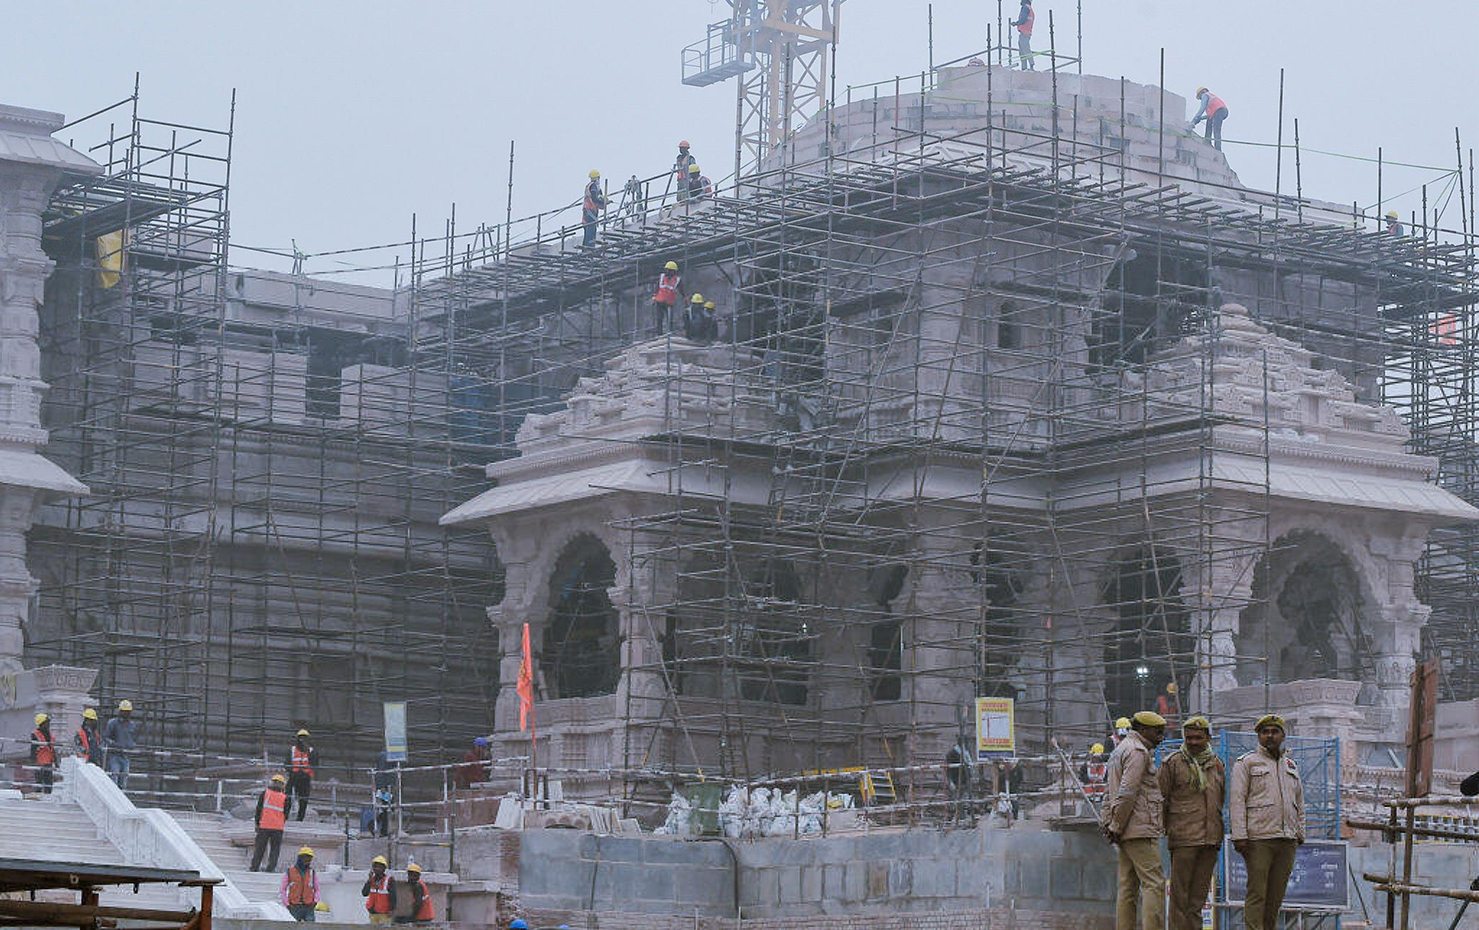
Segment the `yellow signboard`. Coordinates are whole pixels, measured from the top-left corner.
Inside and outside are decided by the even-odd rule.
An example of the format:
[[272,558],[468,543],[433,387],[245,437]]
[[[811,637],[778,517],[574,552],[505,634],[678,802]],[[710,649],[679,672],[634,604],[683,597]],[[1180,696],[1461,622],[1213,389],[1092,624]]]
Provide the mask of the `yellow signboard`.
[[994,756],[1015,755],[1014,702],[1013,698],[982,697],[975,700],[976,740],[978,762]]

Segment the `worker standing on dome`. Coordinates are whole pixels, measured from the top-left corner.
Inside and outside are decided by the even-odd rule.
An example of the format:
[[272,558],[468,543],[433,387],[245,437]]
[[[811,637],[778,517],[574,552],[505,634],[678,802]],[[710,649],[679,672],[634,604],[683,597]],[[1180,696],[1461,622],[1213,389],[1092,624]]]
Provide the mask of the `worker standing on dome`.
[[582,223],[584,231],[583,247],[591,247],[595,244],[600,213],[607,207],[608,200],[601,187],[599,170],[592,169],[588,175],[589,182],[585,189],[582,207]]
[[1031,40],[1035,15],[1032,5],[1032,0],[1020,0],[1019,18],[1009,24],[1017,29],[1018,33],[1019,69],[1024,70],[1035,70],[1031,45]]
[[696,158],[690,151],[690,144],[686,139],[679,142],[678,154],[675,160],[673,169],[674,175],[673,182],[677,188],[679,202],[684,201],[688,198],[689,168],[696,163]]
[[652,299],[656,333],[661,336],[665,331],[670,319],[675,326],[677,322],[677,302],[680,296],[685,296],[678,264],[670,259],[665,264]]

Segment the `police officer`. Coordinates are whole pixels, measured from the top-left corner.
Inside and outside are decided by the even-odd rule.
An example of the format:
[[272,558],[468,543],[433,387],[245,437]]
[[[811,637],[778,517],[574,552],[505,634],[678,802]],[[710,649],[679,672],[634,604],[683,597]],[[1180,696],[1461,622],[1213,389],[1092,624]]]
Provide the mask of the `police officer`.
[[1153,757],[1155,747],[1164,739],[1166,720],[1154,711],[1139,711],[1131,718],[1131,734],[1116,747],[1109,760],[1106,800],[1102,817],[1103,832],[1118,848],[1117,930],[1163,930],[1164,886],[1159,841],[1163,834],[1163,801],[1156,775]]
[[1170,858],[1170,914],[1173,930],[1198,930],[1201,925],[1201,909],[1207,898],[1224,830],[1222,814],[1226,781],[1224,764],[1210,748],[1211,730],[1207,717],[1193,716],[1182,726],[1183,744],[1166,758],[1158,772],[1158,783],[1166,804],[1165,825]]
[[1278,915],[1293,868],[1296,849],[1305,839],[1302,781],[1296,763],[1282,749],[1286,731],[1284,719],[1271,713],[1259,719],[1255,728],[1260,746],[1238,758],[1234,764],[1229,808],[1233,846],[1245,860],[1248,879],[1243,918],[1247,930],[1278,930]]

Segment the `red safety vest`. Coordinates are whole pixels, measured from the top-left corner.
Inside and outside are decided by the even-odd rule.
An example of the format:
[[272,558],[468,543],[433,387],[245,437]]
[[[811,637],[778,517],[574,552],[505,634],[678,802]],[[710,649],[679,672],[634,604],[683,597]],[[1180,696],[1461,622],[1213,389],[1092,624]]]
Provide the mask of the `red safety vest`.
[[90,735],[85,727],[79,727],[75,737],[76,742],[84,757],[90,755],[92,747]]
[[291,750],[291,771],[295,774],[305,774],[311,779],[314,775],[310,762],[311,756],[309,750],[303,750],[294,745]]
[[38,728],[33,731],[32,737],[33,741],[40,743],[36,750],[36,765],[41,766],[53,766],[56,760],[56,756],[52,738]]
[[670,273],[664,272],[660,277],[656,293],[653,298],[654,302],[672,306],[676,303],[677,292],[681,279],[679,273]]
[[1086,767],[1088,777],[1084,792],[1091,797],[1101,797],[1107,792],[1107,773],[1108,767],[1107,763],[1099,763],[1089,762]]
[[1213,94],[1209,94],[1209,99],[1206,111],[1206,118],[1211,119],[1217,112],[1228,109],[1227,106],[1221,98]]
[[425,883],[418,878],[413,884],[418,890],[421,896],[420,905],[411,916],[413,920],[422,921],[430,921],[435,919],[434,907]]
[[387,872],[382,874],[378,881],[371,877],[370,892],[366,898],[366,910],[372,914],[391,914],[391,906],[389,892],[390,876]]
[[286,797],[285,792],[270,788],[264,791],[262,810],[258,825],[259,829],[280,831],[284,829],[286,817]]
[[1031,36],[1035,19],[1035,11],[1029,6],[1026,12],[1025,19],[1017,27],[1018,31],[1024,35]]
[[311,869],[302,872],[294,864],[286,870],[287,878],[287,900],[289,905],[317,905],[318,897],[316,892],[317,883]]
[[593,181],[586,187],[583,208],[586,212],[596,212],[604,206],[604,197],[597,181]]

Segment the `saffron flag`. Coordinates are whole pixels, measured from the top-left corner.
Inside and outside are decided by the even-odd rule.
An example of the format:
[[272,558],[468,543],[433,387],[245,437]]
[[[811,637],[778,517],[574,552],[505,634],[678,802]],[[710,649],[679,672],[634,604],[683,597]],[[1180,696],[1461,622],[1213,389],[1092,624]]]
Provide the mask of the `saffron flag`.
[[533,688],[532,655],[530,645],[529,625],[526,621],[523,625],[522,636],[522,654],[516,688],[520,701],[520,721],[521,731],[528,730],[529,717],[533,709]]

